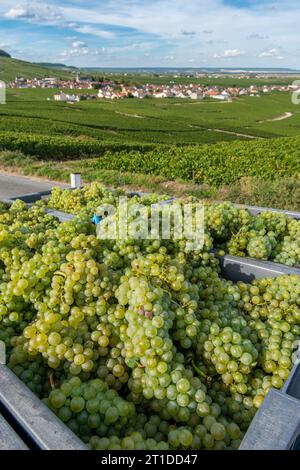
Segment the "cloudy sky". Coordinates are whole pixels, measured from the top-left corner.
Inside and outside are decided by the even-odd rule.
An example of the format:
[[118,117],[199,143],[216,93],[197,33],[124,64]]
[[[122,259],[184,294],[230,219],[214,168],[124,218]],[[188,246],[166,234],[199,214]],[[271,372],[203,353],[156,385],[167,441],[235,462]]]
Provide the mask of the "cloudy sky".
[[11,53],[14,57],[32,61],[64,63],[77,66],[134,67],[153,67],[157,66],[174,67],[202,67],[206,66],[227,67],[290,67],[300,69],[300,0],[93,0],[24,0],[0,0],[0,47]]

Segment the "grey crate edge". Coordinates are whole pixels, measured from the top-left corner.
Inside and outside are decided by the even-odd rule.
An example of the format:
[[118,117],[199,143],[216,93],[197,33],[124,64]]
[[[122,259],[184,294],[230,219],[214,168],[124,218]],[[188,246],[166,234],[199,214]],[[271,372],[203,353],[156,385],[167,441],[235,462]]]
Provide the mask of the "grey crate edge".
[[51,190],[47,190],[49,191],[45,191],[30,193],[18,196],[15,196],[8,198],[12,201],[21,200],[27,203],[33,203],[41,199],[42,199],[43,196],[49,195],[51,194]]
[[296,364],[295,364],[291,371],[289,376],[282,388],[282,391],[287,394],[299,400],[300,400],[300,363]]
[[75,215],[71,214],[61,211],[46,208],[44,212],[55,217],[61,221],[62,222],[70,221],[70,220],[74,219]]
[[239,450],[290,450],[300,431],[300,401],[278,390],[271,389],[265,399],[262,405],[253,419],[248,429],[240,446]]
[[31,442],[38,448],[42,450],[87,450],[87,448],[81,440],[48,408],[31,392],[27,386],[23,384],[11,370],[6,365],[0,365],[0,402],[6,413],[14,419],[26,434]]
[[300,276],[300,269],[289,267],[285,265],[276,263],[269,261],[262,261],[246,257],[239,257],[230,255],[220,256],[216,255],[220,262],[221,274],[224,278],[228,279],[234,282],[241,281],[248,283],[252,282],[255,279],[270,277],[277,277],[283,275],[295,274]]
[[7,450],[28,450],[27,446],[13,429],[6,421],[2,415],[0,413],[0,451]]
[[263,212],[271,212],[280,214],[284,214],[292,218],[299,219],[300,219],[300,212],[295,211],[283,210],[279,209],[262,207],[258,206],[253,206],[238,204],[234,204],[235,207],[243,209],[243,208],[248,210],[251,214],[256,215],[257,215]]

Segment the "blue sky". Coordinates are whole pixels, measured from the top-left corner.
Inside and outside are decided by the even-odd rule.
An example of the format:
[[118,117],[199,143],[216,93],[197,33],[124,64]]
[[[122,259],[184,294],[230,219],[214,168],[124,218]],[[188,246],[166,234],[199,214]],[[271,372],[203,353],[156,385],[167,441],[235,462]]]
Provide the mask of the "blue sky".
[[203,67],[207,66],[228,67],[287,67],[300,68],[300,1],[294,0],[139,0],[0,0],[0,47],[11,53],[14,57],[32,61],[57,62],[78,66],[117,67],[153,67],[157,66],[174,67]]

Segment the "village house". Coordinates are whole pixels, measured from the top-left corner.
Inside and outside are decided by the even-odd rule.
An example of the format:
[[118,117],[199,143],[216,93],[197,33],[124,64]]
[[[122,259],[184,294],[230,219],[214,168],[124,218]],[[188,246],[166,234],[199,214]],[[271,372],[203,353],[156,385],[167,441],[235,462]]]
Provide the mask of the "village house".
[[56,78],[51,77],[47,77],[40,81],[42,87],[53,87],[58,85],[59,80]]
[[222,101],[228,101],[230,100],[230,96],[221,94],[216,94],[218,95],[213,95],[212,98],[215,99]]
[[80,96],[78,95],[70,95],[63,92],[59,92],[61,93],[55,93],[53,97],[55,101],[67,102],[72,103],[79,102],[80,100]]
[[189,94],[189,97],[194,100],[200,100],[204,99],[204,97],[203,93],[201,93],[193,92]]

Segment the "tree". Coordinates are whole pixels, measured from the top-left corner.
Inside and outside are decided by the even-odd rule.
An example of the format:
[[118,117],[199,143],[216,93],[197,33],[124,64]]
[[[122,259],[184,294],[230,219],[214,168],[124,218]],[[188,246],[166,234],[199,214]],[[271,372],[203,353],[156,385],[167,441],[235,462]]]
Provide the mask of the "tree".
[[0,57],[12,58],[11,57],[11,55],[4,51],[5,50],[0,49]]

